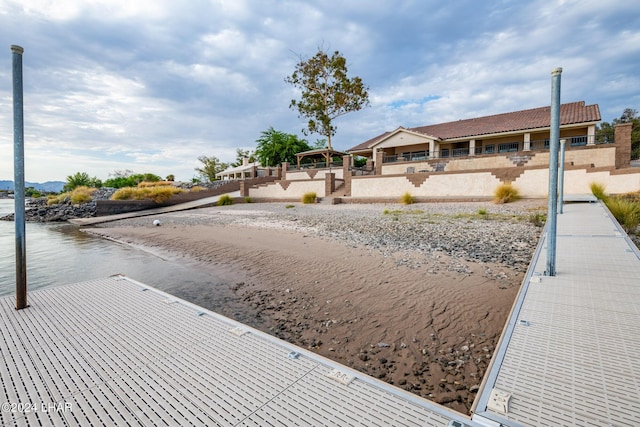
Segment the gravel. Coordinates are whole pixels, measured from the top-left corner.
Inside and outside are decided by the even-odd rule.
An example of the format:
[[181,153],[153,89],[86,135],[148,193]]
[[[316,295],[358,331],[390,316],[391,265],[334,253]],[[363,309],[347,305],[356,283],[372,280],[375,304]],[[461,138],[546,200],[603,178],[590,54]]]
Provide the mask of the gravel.
[[[542,200],[523,200],[510,204],[496,205],[484,202],[452,203],[425,203],[409,205],[380,204],[310,205],[277,203],[245,204],[201,209],[125,220],[105,225],[134,226],[150,226],[154,219],[160,219],[162,225],[233,224],[248,227],[273,228],[296,231],[325,239],[336,240],[353,247],[364,247],[394,259],[396,263],[416,268],[429,263],[424,259],[437,260],[442,253],[455,259],[483,263],[497,263],[518,271],[526,270],[541,234],[543,228],[530,220],[533,215],[546,212],[546,203]],[[451,263],[447,268],[463,273],[467,267],[460,263]]]

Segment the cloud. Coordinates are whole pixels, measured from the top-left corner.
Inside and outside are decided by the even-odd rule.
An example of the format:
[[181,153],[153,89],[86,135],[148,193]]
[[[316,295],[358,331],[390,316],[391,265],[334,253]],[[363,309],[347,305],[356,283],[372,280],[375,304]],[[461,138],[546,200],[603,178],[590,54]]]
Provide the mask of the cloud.
[[[121,169],[176,175],[178,179],[191,179],[199,155],[214,155],[224,161],[234,161],[236,148],[253,149],[260,132],[270,127],[299,135],[304,123],[288,105],[298,93],[284,82],[301,57],[311,57],[320,46],[328,51],[339,50],[347,59],[350,75],[359,75],[370,88],[371,107],[339,118],[333,145],[343,150],[399,126],[411,127],[550,104],[550,71],[563,66],[562,100],[599,103],[605,120],[619,116],[625,107],[640,108],[640,97],[640,5],[627,1],[518,1],[508,0],[443,2],[408,0],[391,3],[356,0],[343,3],[265,0],[193,0],[187,4],[173,1],[75,0],[54,3],[42,0],[6,0],[0,4],[0,39],[8,42],[0,61],[0,123],[0,152],[11,152],[12,139],[9,43],[24,46],[25,108],[25,140],[30,162],[28,180],[61,179],[81,169],[102,178],[111,171]],[[0,156],[0,179],[10,177],[12,159]],[[310,135],[311,142],[322,136]]]

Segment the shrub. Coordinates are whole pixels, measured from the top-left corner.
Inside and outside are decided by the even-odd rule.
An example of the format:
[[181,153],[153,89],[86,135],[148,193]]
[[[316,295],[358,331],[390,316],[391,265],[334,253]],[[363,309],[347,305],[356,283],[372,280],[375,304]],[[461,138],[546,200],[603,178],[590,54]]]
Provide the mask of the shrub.
[[162,203],[166,201],[176,194],[183,192],[184,191],[173,186],[161,186],[159,187],[125,187],[118,190],[111,196],[111,200],[152,200],[157,203]]
[[245,203],[252,203],[252,201],[250,197],[248,196],[247,195],[244,199]]
[[521,198],[517,189],[510,183],[506,183],[497,187],[494,193],[494,202],[498,204],[509,203],[517,200]]
[[613,215],[627,233],[633,233],[640,224],[640,204],[620,197],[613,197],[607,199],[605,203]]
[[165,186],[171,186],[173,182],[167,181],[143,181],[139,183],[136,185],[140,188],[152,187]]
[[529,215],[529,222],[538,227],[542,227],[545,224],[546,220],[546,214],[540,213],[533,213]]
[[607,196],[605,192],[605,186],[602,184],[594,182],[590,183],[590,188],[592,193],[597,199],[602,200],[606,200]]
[[409,192],[405,193],[401,196],[400,202],[406,205],[407,204],[412,204],[415,202],[414,198]]
[[217,203],[218,206],[232,205],[233,203],[233,199],[227,194],[221,195]]
[[85,186],[81,186],[75,188],[69,195],[71,203],[76,204],[81,204],[89,202],[92,200],[92,195],[96,188],[90,188]]
[[70,195],[68,192],[64,192],[66,193],[61,193],[57,195],[49,195],[47,198],[47,205],[52,205],[61,203],[66,198]]
[[195,185],[197,186],[192,187],[190,191],[192,192],[196,192],[208,190],[207,189],[206,187],[199,186]]
[[286,209],[290,209],[296,207],[293,205],[289,204],[285,206]]
[[303,195],[301,201],[305,204],[309,204],[316,203],[317,196],[315,192],[308,192]]

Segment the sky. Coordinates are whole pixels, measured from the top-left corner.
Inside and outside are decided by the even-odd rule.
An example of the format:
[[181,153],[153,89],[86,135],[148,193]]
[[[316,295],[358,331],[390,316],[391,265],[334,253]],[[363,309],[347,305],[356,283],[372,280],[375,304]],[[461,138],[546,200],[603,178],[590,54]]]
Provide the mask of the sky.
[[369,89],[370,107],[338,117],[332,147],[342,151],[399,126],[413,127],[551,105],[551,70],[562,66],[561,101],[599,104],[603,121],[611,121],[628,108],[640,109],[640,2],[625,0],[447,0],[350,0],[336,1],[244,0],[0,0],[0,180],[13,178],[12,44],[23,47],[25,179],[32,182],[61,181],[79,171],[105,180],[118,171],[175,176],[176,180],[191,181],[202,156],[215,156],[223,162],[234,162],[237,148],[255,150],[256,141],[269,127],[315,142],[323,136],[301,134],[305,121],[288,105],[301,94],[285,81],[301,58],[310,58],[320,49],[340,52],[347,60],[349,77],[360,76]]

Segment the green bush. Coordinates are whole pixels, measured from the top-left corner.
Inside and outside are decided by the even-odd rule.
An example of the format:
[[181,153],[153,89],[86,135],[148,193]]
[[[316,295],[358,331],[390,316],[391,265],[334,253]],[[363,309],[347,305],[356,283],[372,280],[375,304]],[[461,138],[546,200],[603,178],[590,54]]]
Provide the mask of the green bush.
[[286,209],[290,209],[296,207],[293,205],[289,204],[285,206]]
[[248,196],[247,195],[244,199],[245,203],[252,203],[252,199]]
[[414,198],[409,192],[405,193],[401,196],[400,202],[406,205],[411,204],[412,204],[415,202]]
[[317,197],[316,193],[314,192],[308,192],[303,195],[301,200],[303,204],[309,204],[316,203]]
[[232,205],[233,203],[233,199],[227,194],[221,195],[217,203],[218,206]]
[[494,193],[494,202],[498,204],[509,203],[517,200],[521,198],[518,190],[510,183],[506,183],[497,187]]
[[602,184],[594,182],[590,183],[590,188],[592,193],[597,199],[602,200],[606,200],[607,196],[605,192],[605,186]]
[[625,199],[621,197],[611,197],[606,200],[606,205],[616,219],[627,233],[633,233],[640,224],[640,204],[630,200]]

